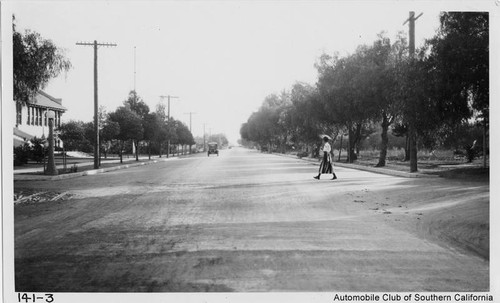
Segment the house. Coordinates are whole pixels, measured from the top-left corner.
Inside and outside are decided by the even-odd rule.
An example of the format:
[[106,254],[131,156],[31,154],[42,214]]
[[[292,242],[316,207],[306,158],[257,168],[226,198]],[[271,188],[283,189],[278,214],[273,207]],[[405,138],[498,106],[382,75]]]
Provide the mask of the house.
[[[16,123],[14,129],[14,147],[18,146],[24,143],[25,140],[29,140],[35,137],[40,138],[44,138],[48,137],[49,131],[48,120],[46,116],[47,111],[51,110],[55,112],[54,129],[60,127],[62,114],[67,110],[62,104],[62,99],[55,98],[42,91],[39,91],[36,96],[24,104],[16,103]],[[62,142],[56,138],[55,147],[62,147]]]

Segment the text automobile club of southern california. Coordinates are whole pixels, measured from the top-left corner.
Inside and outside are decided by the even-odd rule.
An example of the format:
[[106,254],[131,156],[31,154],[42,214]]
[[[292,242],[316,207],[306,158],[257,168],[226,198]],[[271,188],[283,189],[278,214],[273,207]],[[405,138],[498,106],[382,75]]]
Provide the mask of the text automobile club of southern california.
[[374,302],[372,301],[393,302],[415,301],[424,302],[445,302],[449,301],[460,302],[485,302],[494,300],[493,296],[489,294],[470,294],[458,293],[454,295],[419,294],[408,294],[404,295],[400,294],[393,294],[387,293],[382,295],[374,294],[352,295],[345,294],[341,295],[339,294],[335,294],[334,301],[345,301],[349,302],[362,301],[367,301]]

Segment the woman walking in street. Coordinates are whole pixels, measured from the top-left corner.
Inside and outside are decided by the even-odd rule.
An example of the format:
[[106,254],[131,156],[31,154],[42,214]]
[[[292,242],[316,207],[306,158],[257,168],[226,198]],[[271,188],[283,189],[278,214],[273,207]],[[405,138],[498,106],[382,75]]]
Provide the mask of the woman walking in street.
[[320,179],[321,174],[333,174],[333,178],[330,180],[334,180],[337,179],[336,175],[333,171],[332,162],[331,151],[331,147],[329,143],[328,142],[329,140],[327,136],[324,136],[323,139],[324,143],[322,151],[323,151],[323,158],[320,165],[318,175],[313,177],[318,180]]

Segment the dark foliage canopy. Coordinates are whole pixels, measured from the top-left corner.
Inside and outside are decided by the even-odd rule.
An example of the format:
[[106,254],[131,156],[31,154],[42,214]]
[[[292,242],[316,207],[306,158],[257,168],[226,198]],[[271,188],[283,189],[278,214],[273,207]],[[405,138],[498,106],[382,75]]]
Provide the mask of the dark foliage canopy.
[[51,40],[45,39],[38,33],[33,31],[27,30],[23,33],[17,31],[14,16],[13,19],[13,67],[14,101],[23,103],[26,102],[36,95],[37,92],[45,87],[51,79],[56,77],[63,71],[68,71],[71,67],[71,62],[64,56],[64,51],[56,46]]

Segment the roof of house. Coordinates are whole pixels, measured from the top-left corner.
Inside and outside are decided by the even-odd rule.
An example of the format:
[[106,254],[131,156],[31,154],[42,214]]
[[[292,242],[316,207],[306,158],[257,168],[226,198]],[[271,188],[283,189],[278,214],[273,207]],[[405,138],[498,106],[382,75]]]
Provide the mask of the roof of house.
[[34,106],[36,106],[48,108],[60,111],[66,111],[67,109],[63,106],[62,105],[62,99],[58,98],[55,98],[42,91],[39,91],[37,95],[28,102],[30,104]]
[[13,132],[14,136],[13,137],[13,141],[14,147],[16,147],[24,144],[26,141],[30,140],[35,137],[34,136],[27,133],[18,129],[19,128],[14,127]]
[[25,140],[29,140],[33,138],[34,136],[23,131],[18,129],[19,128],[14,127],[14,136],[19,137]]

